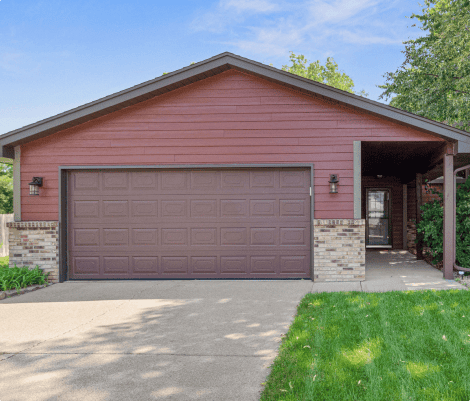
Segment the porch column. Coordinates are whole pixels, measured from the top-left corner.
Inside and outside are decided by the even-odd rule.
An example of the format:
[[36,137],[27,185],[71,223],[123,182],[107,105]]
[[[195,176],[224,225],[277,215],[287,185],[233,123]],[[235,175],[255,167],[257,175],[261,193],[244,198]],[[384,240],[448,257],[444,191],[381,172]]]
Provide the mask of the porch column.
[[361,206],[362,196],[361,192],[362,188],[362,184],[361,180],[362,176],[361,146],[361,141],[353,141],[353,159],[354,173],[353,171],[354,179],[354,219],[361,219]]
[[[416,228],[421,221],[421,217],[422,195],[422,184],[423,182],[421,173],[417,173],[416,176]],[[423,235],[417,231],[416,234],[417,243],[416,246],[416,256],[418,260],[423,260]]]
[[453,279],[453,271],[455,239],[454,214],[455,213],[454,206],[454,200],[455,196],[454,189],[454,177],[453,173],[454,167],[454,154],[445,154],[443,162],[444,182],[444,210],[443,233],[443,254],[444,276],[445,279]]

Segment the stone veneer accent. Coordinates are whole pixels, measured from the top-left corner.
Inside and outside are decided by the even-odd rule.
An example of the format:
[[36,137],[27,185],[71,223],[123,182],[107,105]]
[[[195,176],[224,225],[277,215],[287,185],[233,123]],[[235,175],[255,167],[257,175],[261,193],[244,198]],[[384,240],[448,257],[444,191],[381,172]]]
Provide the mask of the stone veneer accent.
[[49,279],[50,282],[58,282],[59,278],[59,267],[58,258],[59,252],[58,227],[59,223],[56,221],[27,221],[23,222],[10,222],[6,224],[9,229],[9,268],[15,266],[34,268],[37,264],[45,273],[50,272]]
[[361,219],[330,219],[326,220],[320,219],[314,219],[314,275],[313,280],[318,282],[333,281],[361,281],[365,280],[365,256],[366,252],[365,243],[365,220]]

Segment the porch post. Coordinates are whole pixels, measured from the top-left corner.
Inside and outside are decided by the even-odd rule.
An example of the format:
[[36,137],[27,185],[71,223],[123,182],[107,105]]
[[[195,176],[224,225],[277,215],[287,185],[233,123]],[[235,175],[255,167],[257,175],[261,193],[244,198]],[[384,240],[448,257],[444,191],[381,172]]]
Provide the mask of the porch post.
[[407,234],[408,234],[407,225],[408,220],[407,205],[408,198],[407,195],[407,184],[404,184],[403,187],[403,228],[402,232],[403,240],[403,248],[404,250],[408,250]]
[[[416,177],[416,228],[421,221],[421,217],[422,195],[422,174],[417,172]],[[417,241],[416,248],[416,255],[417,259],[423,259],[423,237],[422,233],[416,232],[416,237]]]
[[444,171],[444,211],[443,234],[443,254],[444,276],[445,279],[453,279],[453,272],[455,239],[454,216],[455,211],[454,208],[454,199],[455,195],[454,190],[454,177],[453,173],[454,167],[454,154],[445,154],[443,162]]
[[14,154],[15,158],[13,160],[13,201],[14,221],[21,221],[21,173],[20,169],[21,151],[21,146],[14,146]]
[[361,153],[361,141],[353,141],[353,149],[354,153],[353,155],[353,159],[354,173],[353,171],[354,179],[354,219],[361,219],[361,203],[362,197],[361,193],[362,185],[361,180],[362,176]]

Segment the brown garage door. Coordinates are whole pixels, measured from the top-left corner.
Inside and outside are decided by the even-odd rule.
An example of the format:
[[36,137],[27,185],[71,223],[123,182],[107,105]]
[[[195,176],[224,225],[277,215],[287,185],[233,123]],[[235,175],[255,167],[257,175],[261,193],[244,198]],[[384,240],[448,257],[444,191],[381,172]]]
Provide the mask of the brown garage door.
[[69,279],[163,278],[270,278],[309,277],[310,252],[310,174],[308,169],[292,169],[257,168],[253,169],[183,170],[92,170],[70,171],[68,177],[68,251]]

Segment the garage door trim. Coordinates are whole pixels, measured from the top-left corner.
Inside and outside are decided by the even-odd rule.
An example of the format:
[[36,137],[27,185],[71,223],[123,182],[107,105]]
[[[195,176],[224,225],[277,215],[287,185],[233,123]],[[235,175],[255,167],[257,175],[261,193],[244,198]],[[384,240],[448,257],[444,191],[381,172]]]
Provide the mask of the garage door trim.
[[152,169],[156,170],[167,169],[232,169],[269,168],[310,168],[310,270],[310,274],[312,281],[314,276],[314,259],[312,242],[313,238],[314,200],[314,164],[306,163],[296,163],[292,164],[282,163],[276,164],[207,164],[195,165],[191,164],[185,165],[118,165],[105,165],[101,166],[93,165],[67,166],[59,166],[59,250],[59,283],[68,279],[67,240],[68,227],[67,226],[67,173],[72,170],[114,170],[123,169],[127,170],[136,169]]

